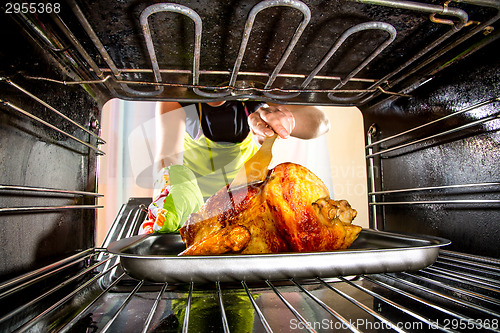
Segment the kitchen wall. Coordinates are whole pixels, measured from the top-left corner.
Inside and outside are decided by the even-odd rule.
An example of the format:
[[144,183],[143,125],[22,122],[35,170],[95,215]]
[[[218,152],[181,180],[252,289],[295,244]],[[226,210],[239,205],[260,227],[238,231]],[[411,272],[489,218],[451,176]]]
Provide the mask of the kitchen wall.
[[358,215],[354,223],[368,229],[369,224],[366,165],[365,150],[365,132],[363,122],[363,117],[361,111],[355,107],[322,107],[328,115],[332,125],[327,137],[331,169],[331,174],[335,199],[344,199],[348,200],[352,207],[358,211]]

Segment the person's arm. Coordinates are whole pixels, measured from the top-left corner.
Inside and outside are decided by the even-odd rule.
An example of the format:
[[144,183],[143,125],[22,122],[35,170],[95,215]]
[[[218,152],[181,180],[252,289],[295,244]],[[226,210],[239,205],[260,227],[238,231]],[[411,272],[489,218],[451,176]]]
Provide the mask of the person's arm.
[[157,172],[163,168],[172,165],[182,165],[184,139],[184,135],[186,127],[186,117],[185,112],[179,103],[175,102],[159,102],[156,107],[155,120],[156,136],[155,167],[155,172]]
[[328,118],[324,112],[318,108],[313,106],[291,105],[269,105],[269,107],[262,107],[250,115],[248,119],[249,125],[252,131],[258,138],[261,143],[266,136],[271,136],[276,133],[283,138],[291,136],[303,139],[312,139],[320,136],[328,132],[330,128],[330,123]]
[[186,123],[186,117],[184,111],[179,103],[169,102],[160,102],[157,106],[155,117],[156,125],[156,139],[157,147],[155,152],[154,179],[154,190],[152,203],[148,206],[148,220],[141,225],[140,233],[162,232],[160,233],[176,232],[183,224],[189,215],[199,209],[203,203],[203,198],[194,173],[182,164]]

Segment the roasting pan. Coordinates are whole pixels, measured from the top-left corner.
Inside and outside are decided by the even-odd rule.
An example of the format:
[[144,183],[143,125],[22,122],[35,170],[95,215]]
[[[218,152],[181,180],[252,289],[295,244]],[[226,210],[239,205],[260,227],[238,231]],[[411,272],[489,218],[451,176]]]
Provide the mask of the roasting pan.
[[363,274],[418,270],[433,264],[437,258],[440,247],[450,244],[448,239],[419,235],[407,235],[363,229],[358,238],[349,249],[329,252],[264,254],[258,255],[177,256],[185,249],[179,234],[154,234],[134,236],[111,243],[108,248],[109,252],[120,256],[121,265],[128,274],[136,279],[154,282],[222,282],[276,280],[295,278],[300,279],[341,276]]

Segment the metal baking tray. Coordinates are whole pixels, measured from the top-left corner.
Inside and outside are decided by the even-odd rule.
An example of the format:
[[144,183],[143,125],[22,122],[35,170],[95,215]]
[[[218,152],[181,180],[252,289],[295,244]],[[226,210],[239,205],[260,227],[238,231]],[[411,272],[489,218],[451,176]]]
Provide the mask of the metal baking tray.
[[363,229],[356,240],[349,249],[329,252],[289,253],[249,255],[178,256],[185,248],[179,234],[153,234],[130,237],[111,243],[107,249],[111,253],[119,255],[122,267],[129,275],[137,279],[155,282],[223,282],[277,280],[294,278],[301,279],[320,277],[326,278],[349,275],[418,270],[433,264],[437,258],[440,247],[450,244],[450,241],[442,238],[418,235],[407,235]]

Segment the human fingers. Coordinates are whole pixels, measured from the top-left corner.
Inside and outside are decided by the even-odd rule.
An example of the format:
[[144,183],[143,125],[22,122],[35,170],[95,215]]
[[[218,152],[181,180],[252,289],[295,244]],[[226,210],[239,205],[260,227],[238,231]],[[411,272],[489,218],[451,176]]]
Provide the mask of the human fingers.
[[292,131],[295,126],[295,120],[293,115],[286,107],[282,106],[270,106],[268,107],[263,107],[258,110],[260,117],[273,131],[277,133],[280,137],[285,138],[289,137]]
[[250,114],[248,118],[248,122],[253,134],[258,137],[262,137],[262,141],[265,137],[271,136],[275,133],[274,132],[272,128],[262,119],[259,112],[255,112],[251,114]]

